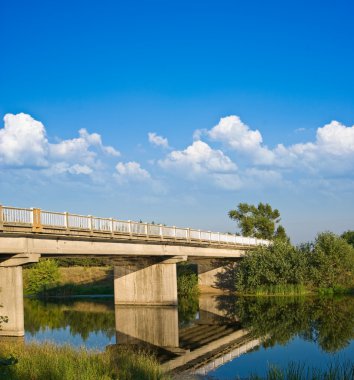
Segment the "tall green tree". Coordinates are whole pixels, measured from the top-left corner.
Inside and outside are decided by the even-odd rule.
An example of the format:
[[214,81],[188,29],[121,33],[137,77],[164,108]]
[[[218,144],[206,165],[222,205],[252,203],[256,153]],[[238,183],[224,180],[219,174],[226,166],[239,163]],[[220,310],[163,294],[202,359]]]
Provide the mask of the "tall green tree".
[[353,230],[349,230],[345,232],[341,235],[341,239],[342,238],[347,241],[347,243],[351,244],[354,248],[354,232]]
[[277,238],[283,240],[288,239],[284,227],[280,225],[280,214],[278,210],[273,208],[267,203],[259,203],[258,206],[240,202],[236,209],[230,210],[228,214],[230,218],[236,221],[242,235],[271,240]]

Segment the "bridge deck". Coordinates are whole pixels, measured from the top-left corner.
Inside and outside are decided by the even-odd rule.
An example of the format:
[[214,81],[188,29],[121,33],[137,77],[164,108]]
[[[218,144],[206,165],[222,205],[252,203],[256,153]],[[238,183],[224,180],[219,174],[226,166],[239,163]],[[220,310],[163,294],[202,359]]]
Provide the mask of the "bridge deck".
[[0,234],[4,236],[21,236],[42,237],[58,239],[62,237],[76,239],[93,239],[97,241],[106,239],[123,242],[153,244],[181,245],[225,248],[232,249],[244,249],[270,244],[267,240],[245,237],[217,232],[205,231],[188,228],[173,227],[139,222],[118,220],[111,218],[101,218],[74,214],[45,211],[38,209],[7,207],[0,205]]

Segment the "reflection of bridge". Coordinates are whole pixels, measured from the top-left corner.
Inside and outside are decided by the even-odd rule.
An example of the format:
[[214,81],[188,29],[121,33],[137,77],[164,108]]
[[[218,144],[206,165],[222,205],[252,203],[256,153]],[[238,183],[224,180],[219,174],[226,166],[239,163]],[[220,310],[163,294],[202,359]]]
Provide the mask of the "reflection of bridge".
[[[216,297],[209,298],[209,302],[203,302],[203,296],[200,303],[199,317],[192,325],[179,327],[177,307],[149,307],[127,306],[116,306],[116,333],[117,345],[142,345],[155,352],[162,366],[165,371],[175,370],[203,374],[208,372],[244,353],[253,349],[261,344],[261,339],[255,339],[249,331],[242,328],[241,324],[234,318],[230,319],[224,316],[224,312],[218,309]],[[213,313],[217,310],[217,314]]]
[[43,211],[39,209],[23,209],[0,206],[0,289],[0,301],[3,305],[2,312],[9,317],[9,323],[5,324],[0,334],[18,336],[24,335],[23,313],[22,265],[38,261],[41,257],[90,256],[109,257],[114,262],[114,288],[116,304],[145,305],[177,305],[176,263],[188,260],[198,264],[199,283],[215,287],[226,263],[241,258],[245,251],[260,245],[267,245],[267,241],[227,234],[128,221],[124,221],[72,214]]

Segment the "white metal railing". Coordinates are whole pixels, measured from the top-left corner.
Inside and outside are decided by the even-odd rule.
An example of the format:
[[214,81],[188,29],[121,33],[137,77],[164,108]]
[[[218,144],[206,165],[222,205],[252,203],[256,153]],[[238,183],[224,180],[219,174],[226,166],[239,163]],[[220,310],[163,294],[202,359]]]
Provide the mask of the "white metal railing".
[[32,226],[37,232],[44,228],[64,229],[68,231],[79,230],[94,232],[106,232],[112,234],[120,234],[133,236],[160,237],[159,239],[209,242],[248,246],[267,245],[271,243],[267,240],[215,232],[198,230],[186,228],[173,227],[162,225],[130,221],[117,220],[110,218],[103,218],[73,214],[47,211],[36,209],[9,207],[0,205],[0,229],[2,225],[27,225]]

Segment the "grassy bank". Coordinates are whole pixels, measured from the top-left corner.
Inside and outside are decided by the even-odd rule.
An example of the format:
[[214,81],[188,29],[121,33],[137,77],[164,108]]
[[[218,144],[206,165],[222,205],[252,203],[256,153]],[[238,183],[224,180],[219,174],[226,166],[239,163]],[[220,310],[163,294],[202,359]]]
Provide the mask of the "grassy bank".
[[0,345],[0,379],[13,380],[21,380],[25,379],[38,380],[82,380],[139,379],[165,379],[156,360],[151,356],[145,353],[136,353],[129,350],[119,349],[114,349],[101,353],[84,349],[74,349],[68,346],[62,347],[47,343],[43,344],[31,344],[27,345],[21,344],[15,345],[7,343]]
[[354,379],[354,364],[349,362],[341,365],[339,364],[334,364],[330,365],[327,369],[323,370],[311,367],[296,363],[291,363],[288,367],[284,369],[280,369],[274,366],[270,367],[265,377],[260,377],[256,375],[251,375],[250,380],[321,380],[350,380]]
[[58,267],[54,264],[48,265],[44,265],[45,261],[43,261],[30,268],[24,270],[24,290],[26,295],[47,296],[60,296],[89,295],[113,295],[114,291],[113,284],[113,268],[109,266],[91,267],[84,266],[62,267]]

